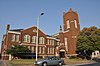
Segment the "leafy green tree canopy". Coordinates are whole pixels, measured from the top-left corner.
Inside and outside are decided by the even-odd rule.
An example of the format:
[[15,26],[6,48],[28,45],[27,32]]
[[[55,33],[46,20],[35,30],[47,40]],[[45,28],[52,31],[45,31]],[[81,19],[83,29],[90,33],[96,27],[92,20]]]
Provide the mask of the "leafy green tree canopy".
[[7,49],[7,54],[10,54],[14,56],[15,57],[22,56],[26,54],[31,53],[31,51],[26,47],[22,45],[15,45],[12,47],[8,50]]
[[85,50],[88,51],[92,51],[90,52],[97,50],[99,50],[100,52],[100,29],[94,26],[87,28],[83,28],[83,30],[81,30],[80,34],[77,39],[76,48],[77,46],[77,51]]

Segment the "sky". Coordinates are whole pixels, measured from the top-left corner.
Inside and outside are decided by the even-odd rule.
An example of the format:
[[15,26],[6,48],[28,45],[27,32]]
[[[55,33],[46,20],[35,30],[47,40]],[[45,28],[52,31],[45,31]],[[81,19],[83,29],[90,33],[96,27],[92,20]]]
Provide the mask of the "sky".
[[60,25],[63,25],[63,12],[68,12],[70,8],[71,8],[78,13],[79,21],[81,29],[81,31],[84,27],[88,27],[95,26],[99,28],[100,28],[100,0],[0,0],[0,48],[1,46],[3,34],[7,33],[6,32],[6,25],[9,24],[10,24],[10,29],[25,29],[31,27],[35,25],[35,27],[37,23],[37,19],[39,15],[40,15],[43,11],[44,15],[40,17],[39,26],[39,27],[45,34],[52,35],[59,32]]

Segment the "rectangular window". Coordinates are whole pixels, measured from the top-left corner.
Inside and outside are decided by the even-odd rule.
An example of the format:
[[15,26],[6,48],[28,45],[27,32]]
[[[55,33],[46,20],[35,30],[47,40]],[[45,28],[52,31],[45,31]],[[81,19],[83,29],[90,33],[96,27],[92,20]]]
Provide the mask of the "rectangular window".
[[59,45],[59,42],[57,42],[57,45]]
[[29,51],[30,50],[30,46],[28,46]]
[[53,55],[54,53],[54,47],[53,49]]
[[44,50],[45,51],[43,46],[42,50],[42,54],[44,54]]
[[16,42],[20,41],[19,40],[19,35],[16,35]]
[[50,44],[52,44],[52,40],[50,40]]
[[54,40],[52,40],[52,45],[54,45]]
[[48,55],[49,53],[49,47],[48,49]]
[[41,47],[39,47],[39,54],[41,54]]
[[15,41],[15,36],[16,35],[12,34],[12,39],[10,40]]
[[49,44],[49,40],[48,38],[47,44]]
[[50,48],[50,54],[54,54],[54,48]]
[[33,46],[31,47],[32,53],[34,53],[34,47]]
[[52,48],[50,48],[50,54],[52,54]]

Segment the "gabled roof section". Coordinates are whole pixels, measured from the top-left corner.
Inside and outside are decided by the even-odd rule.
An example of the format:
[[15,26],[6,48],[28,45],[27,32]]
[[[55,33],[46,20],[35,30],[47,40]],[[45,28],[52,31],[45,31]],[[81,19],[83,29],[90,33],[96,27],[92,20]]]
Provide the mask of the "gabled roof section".
[[28,30],[32,28],[36,28],[37,30],[37,27],[35,26],[34,26],[21,30],[23,31]]
[[[24,31],[28,31],[32,30],[33,32],[37,32],[37,26],[32,26],[32,27],[22,30],[24,33]],[[42,32],[45,36],[46,35],[42,30],[38,29],[38,31]]]

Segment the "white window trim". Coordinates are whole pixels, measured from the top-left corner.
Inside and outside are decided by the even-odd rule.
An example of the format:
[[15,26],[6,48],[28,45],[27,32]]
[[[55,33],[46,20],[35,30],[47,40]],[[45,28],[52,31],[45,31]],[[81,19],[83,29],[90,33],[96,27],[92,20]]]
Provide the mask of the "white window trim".
[[8,31],[8,33],[17,34],[21,34],[21,32],[20,32]]

